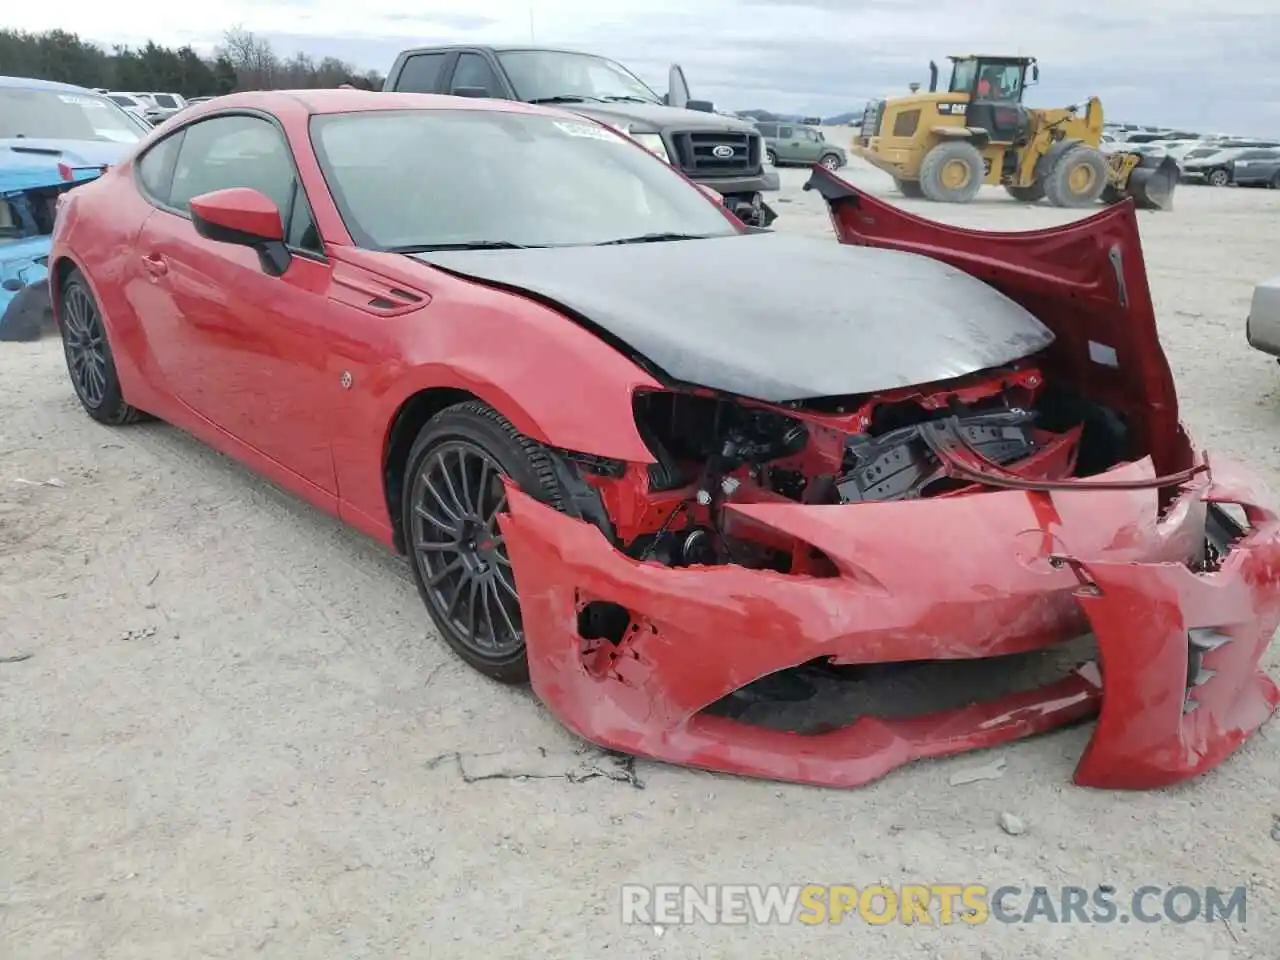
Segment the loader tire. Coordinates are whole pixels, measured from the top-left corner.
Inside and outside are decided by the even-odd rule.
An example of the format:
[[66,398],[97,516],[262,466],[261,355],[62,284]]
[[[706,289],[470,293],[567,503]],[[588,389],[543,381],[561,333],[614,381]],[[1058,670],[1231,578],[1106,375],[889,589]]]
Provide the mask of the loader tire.
[[984,167],[981,152],[968,141],[950,140],[939,144],[929,151],[921,165],[919,184],[924,196],[934,202],[966,203],[974,199],[978,193],[984,178]]
[[1108,184],[1109,166],[1105,156],[1101,151],[1085,145],[1080,145],[1067,150],[1054,164],[1043,179],[1045,195],[1051,204],[1058,207],[1075,208],[1090,206],[1100,199]]
[[1038,180],[1025,186],[1005,185],[1006,192],[1017,201],[1024,203],[1036,203],[1045,197],[1044,184]]
[[912,199],[919,199],[924,198],[924,194],[918,181],[914,181],[902,180],[895,178],[895,185],[897,189],[904,197]]

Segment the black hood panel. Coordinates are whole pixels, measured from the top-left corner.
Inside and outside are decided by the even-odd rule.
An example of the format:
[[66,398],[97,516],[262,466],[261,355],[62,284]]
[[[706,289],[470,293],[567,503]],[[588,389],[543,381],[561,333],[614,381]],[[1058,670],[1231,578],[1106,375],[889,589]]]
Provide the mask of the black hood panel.
[[582,316],[646,358],[673,379],[755,399],[777,402],[873,392],[951,379],[1026,357],[1052,343],[1053,333],[1024,308],[970,275],[923,256],[773,233],[761,233],[723,238],[590,247],[432,252],[415,255],[420,260],[466,278],[535,295]]

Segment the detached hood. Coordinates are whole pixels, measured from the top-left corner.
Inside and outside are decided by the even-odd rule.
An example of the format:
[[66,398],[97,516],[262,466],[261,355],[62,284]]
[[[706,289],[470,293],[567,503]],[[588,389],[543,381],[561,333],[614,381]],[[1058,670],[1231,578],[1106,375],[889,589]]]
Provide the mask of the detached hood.
[[672,379],[761,400],[776,402],[865,393],[949,379],[1011,362],[1050,345],[1054,335],[1026,309],[970,275],[925,256],[770,233],[722,238],[590,247],[429,252],[415,258],[468,279],[532,295],[582,317],[648,359]]
[[748,122],[720,114],[672,107],[660,104],[647,104],[627,102],[603,103],[589,101],[579,104],[557,104],[560,108],[585,115],[604,122],[617,124],[630,123],[649,128],[654,131],[675,127],[690,129],[755,132],[756,128]]
[[[57,169],[59,162],[73,167],[94,167],[118,163],[138,144],[130,142],[18,138],[0,139],[0,193],[29,189],[62,182]],[[84,177],[82,172],[76,179]]]

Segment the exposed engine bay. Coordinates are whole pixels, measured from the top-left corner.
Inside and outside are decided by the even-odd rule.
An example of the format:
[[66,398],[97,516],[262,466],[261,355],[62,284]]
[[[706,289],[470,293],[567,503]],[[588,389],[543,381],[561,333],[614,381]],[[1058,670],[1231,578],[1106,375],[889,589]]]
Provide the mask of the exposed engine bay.
[[[1122,461],[1139,457],[1123,419],[1111,410],[1048,386],[1036,365],[1022,364],[937,385],[859,397],[779,405],[729,398],[706,391],[640,393],[635,400],[636,425],[657,462],[641,467],[567,454],[598,498],[594,512],[584,510],[628,556],[671,566],[731,564],[797,574],[832,576],[836,571],[819,552],[724,512],[725,503],[797,502],[816,506],[957,496],[981,490],[983,483],[953,469],[959,457],[1031,482],[1072,481],[1098,474]],[[579,485],[578,506],[583,507],[585,492]]]

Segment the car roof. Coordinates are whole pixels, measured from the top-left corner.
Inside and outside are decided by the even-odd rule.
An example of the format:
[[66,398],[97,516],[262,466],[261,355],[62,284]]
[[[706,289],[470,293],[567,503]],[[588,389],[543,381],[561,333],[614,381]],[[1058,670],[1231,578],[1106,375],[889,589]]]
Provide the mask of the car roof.
[[102,96],[89,88],[55,81],[32,78],[4,76],[0,74],[0,87],[84,93],[96,96]]
[[469,44],[461,43],[429,45],[412,48],[401,51],[402,55],[410,55],[422,52],[464,50],[485,50],[497,53],[522,52],[543,52],[576,54],[599,57],[603,59],[611,59],[602,55],[583,50],[528,44]]
[[316,115],[358,112],[373,112],[397,110],[462,110],[543,114],[581,120],[580,116],[567,111],[515,101],[451,96],[436,94],[407,93],[337,89],[301,89],[295,90],[250,91],[224,95],[197,105],[197,109],[204,108],[200,114],[239,109],[261,109],[270,112],[295,112],[300,104],[310,114]]

